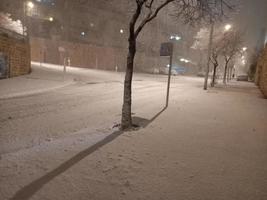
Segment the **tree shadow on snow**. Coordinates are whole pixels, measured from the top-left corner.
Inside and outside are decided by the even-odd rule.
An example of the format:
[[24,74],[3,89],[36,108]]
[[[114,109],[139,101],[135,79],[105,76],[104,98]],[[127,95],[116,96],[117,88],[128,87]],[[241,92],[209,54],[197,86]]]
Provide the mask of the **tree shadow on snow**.
[[134,117],[132,118],[133,122],[133,126],[137,128],[145,128],[156,119],[167,109],[166,105],[163,109],[158,112],[155,116],[150,119],[147,119],[139,117]]
[[86,149],[80,152],[73,157],[62,164],[53,170],[49,172],[43,176],[32,182],[28,185],[19,190],[10,200],[27,200],[29,199],[46,184],[59,175],[64,172],[83,159],[103,146],[108,143],[112,141],[123,133],[123,131],[116,131],[111,134],[104,139],[100,141]]
[[[44,175],[36,180],[25,186],[17,192],[15,194],[10,200],[28,200],[36,193],[46,184],[52,180],[56,177],[64,172],[83,159],[100,148],[109,143],[115,139],[123,133],[124,132],[119,130],[114,132],[102,140],[93,145],[86,149],[80,152],[73,157],[68,160],[60,165],[58,167]],[[133,117],[133,124],[134,122],[136,128],[144,128],[146,127],[158,117],[162,112],[166,110],[167,107],[164,107],[161,111],[157,113],[154,117],[149,120],[144,118],[137,117]]]

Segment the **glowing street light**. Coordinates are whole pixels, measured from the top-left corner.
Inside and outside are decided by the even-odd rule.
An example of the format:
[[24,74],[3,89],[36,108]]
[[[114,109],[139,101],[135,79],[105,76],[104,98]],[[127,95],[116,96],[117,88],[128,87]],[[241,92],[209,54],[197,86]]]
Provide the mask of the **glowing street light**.
[[182,38],[180,36],[176,35],[171,35],[170,38],[170,40],[174,40],[178,41]]
[[33,9],[34,7],[34,5],[31,1],[27,3],[27,7],[30,9]]
[[232,25],[228,24],[226,25],[225,25],[224,29],[225,27],[225,31],[229,31],[232,27]]
[[123,34],[124,32],[124,30],[122,29],[120,29],[120,33]]
[[186,59],[182,58],[179,60],[182,62],[189,63],[190,61]]
[[53,17],[49,17],[49,21],[51,22],[55,20],[54,19]]
[[245,52],[247,49],[247,47],[243,47],[242,50]]

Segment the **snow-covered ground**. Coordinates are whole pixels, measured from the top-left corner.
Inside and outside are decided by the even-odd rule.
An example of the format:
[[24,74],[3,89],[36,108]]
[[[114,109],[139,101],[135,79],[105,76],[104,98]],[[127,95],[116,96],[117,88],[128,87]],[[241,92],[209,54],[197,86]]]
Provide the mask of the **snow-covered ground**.
[[[153,199],[231,200],[267,200],[267,103],[253,83],[233,82],[228,86],[220,86],[208,91],[202,91],[203,79],[177,76],[172,78],[170,103],[168,108],[161,113],[164,106],[167,76],[135,74],[133,85],[133,108],[134,120],[145,124],[143,129],[122,133],[112,128],[114,124],[119,123],[122,101],[123,77],[122,73],[80,69],[69,69],[67,77],[57,85],[53,83],[44,91],[34,94],[35,88],[30,88],[24,91],[33,91],[31,95],[24,95],[13,98],[0,99],[0,150],[1,154],[0,167],[0,199],[25,200],[71,200],[76,199],[83,200]],[[36,81],[51,77],[62,77],[62,73],[57,66],[47,67],[34,67],[34,72],[30,77],[39,73],[38,79],[27,79]],[[0,89],[3,93],[11,95],[6,89]],[[53,88],[67,82],[71,84]],[[13,94],[18,92],[14,89]]]

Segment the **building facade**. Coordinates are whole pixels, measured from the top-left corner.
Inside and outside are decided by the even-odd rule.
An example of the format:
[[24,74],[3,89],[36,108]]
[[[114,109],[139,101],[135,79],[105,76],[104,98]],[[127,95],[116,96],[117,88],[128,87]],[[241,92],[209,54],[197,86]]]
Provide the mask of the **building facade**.
[[256,72],[255,81],[256,85],[258,85],[260,89],[266,98],[267,98],[267,44],[262,52],[260,56],[257,64],[257,68]]
[[28,39],[20,35],[13,32],[11,32],[7,30],[0,29],[0,78],[8,78],[26,74],[30,73],[31,69],[30,58],[30,45]]
[[[27,27],[27,32],[30,37],[32,61],[45,62],[56,64],[63,64],[64,60],[67,58],[72,66],[113,70],[117,69],[122,71],[125,69],[127,49],[128,24],[132,13],[133,6],[130,1],[124,0],[99,0],[95,1],[91,0],[32,0],[32,6],[26,6],[29,1],[21,0],[1,0],[0,5],[5,12],[11,13],[14,19],[21,19]],[[198,69],[197,64],[199,57],[191,58],[194,54],[190,48],[193,42],[194,33],[190,27],[182,25],[182,23],[175,20],[169,14],[172,8],[167,6],[160,14],[160,16],[147,25],[141,34],[137,42],[137,52],[135,64],[135,71],[154,72],[166,67],[170,59],[159,56],[160,43],[169,41],[171,36],[178,36],[182,39],[175,42],[175,53],[173,63],[178,67],[183,67],[188,72],[194,72]],[[181,58],[185,58],[193,61],[189,63],[180,62]]]

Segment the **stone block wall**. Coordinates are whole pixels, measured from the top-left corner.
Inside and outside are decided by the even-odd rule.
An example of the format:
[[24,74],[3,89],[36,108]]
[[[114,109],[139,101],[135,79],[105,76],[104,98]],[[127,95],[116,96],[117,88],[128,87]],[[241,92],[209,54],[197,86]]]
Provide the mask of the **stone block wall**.
[[7,77],[13,77],[30,73],[31,69],[30,56],[30,47],[29,42],[25,39],[13,37],[8,35],[9,34],[1,33],[0,36],[0,51],[7,59]]
[[256,75],[255,81],[256,85],[258,85],[260,89],[263,93],[266,98],[267,98],[267,46],[266,46],[261,55],[258,61]]
[[[70,58],[70,65],[76,67],[88,68],[108,70],[115,70],[117,66],[118,71],[124,71],[126,66],[127,48],[104,46],[82,43],[62,41],[60,40],[54,40],[41,38],[31,37],[30,43],[31,45],[31,57],[32,61],[63,65],[64,56]],[[159,66],[165,66],[161,63],[166,61],[164,60],[166,59],[159,56],[147,55],[146,52],[142,52],[138,51],[136,54],[135,65],[135,70],[145,72],[153,72],[154,68],[159,68]],[[59,51],[64,48],[65,52]]]

